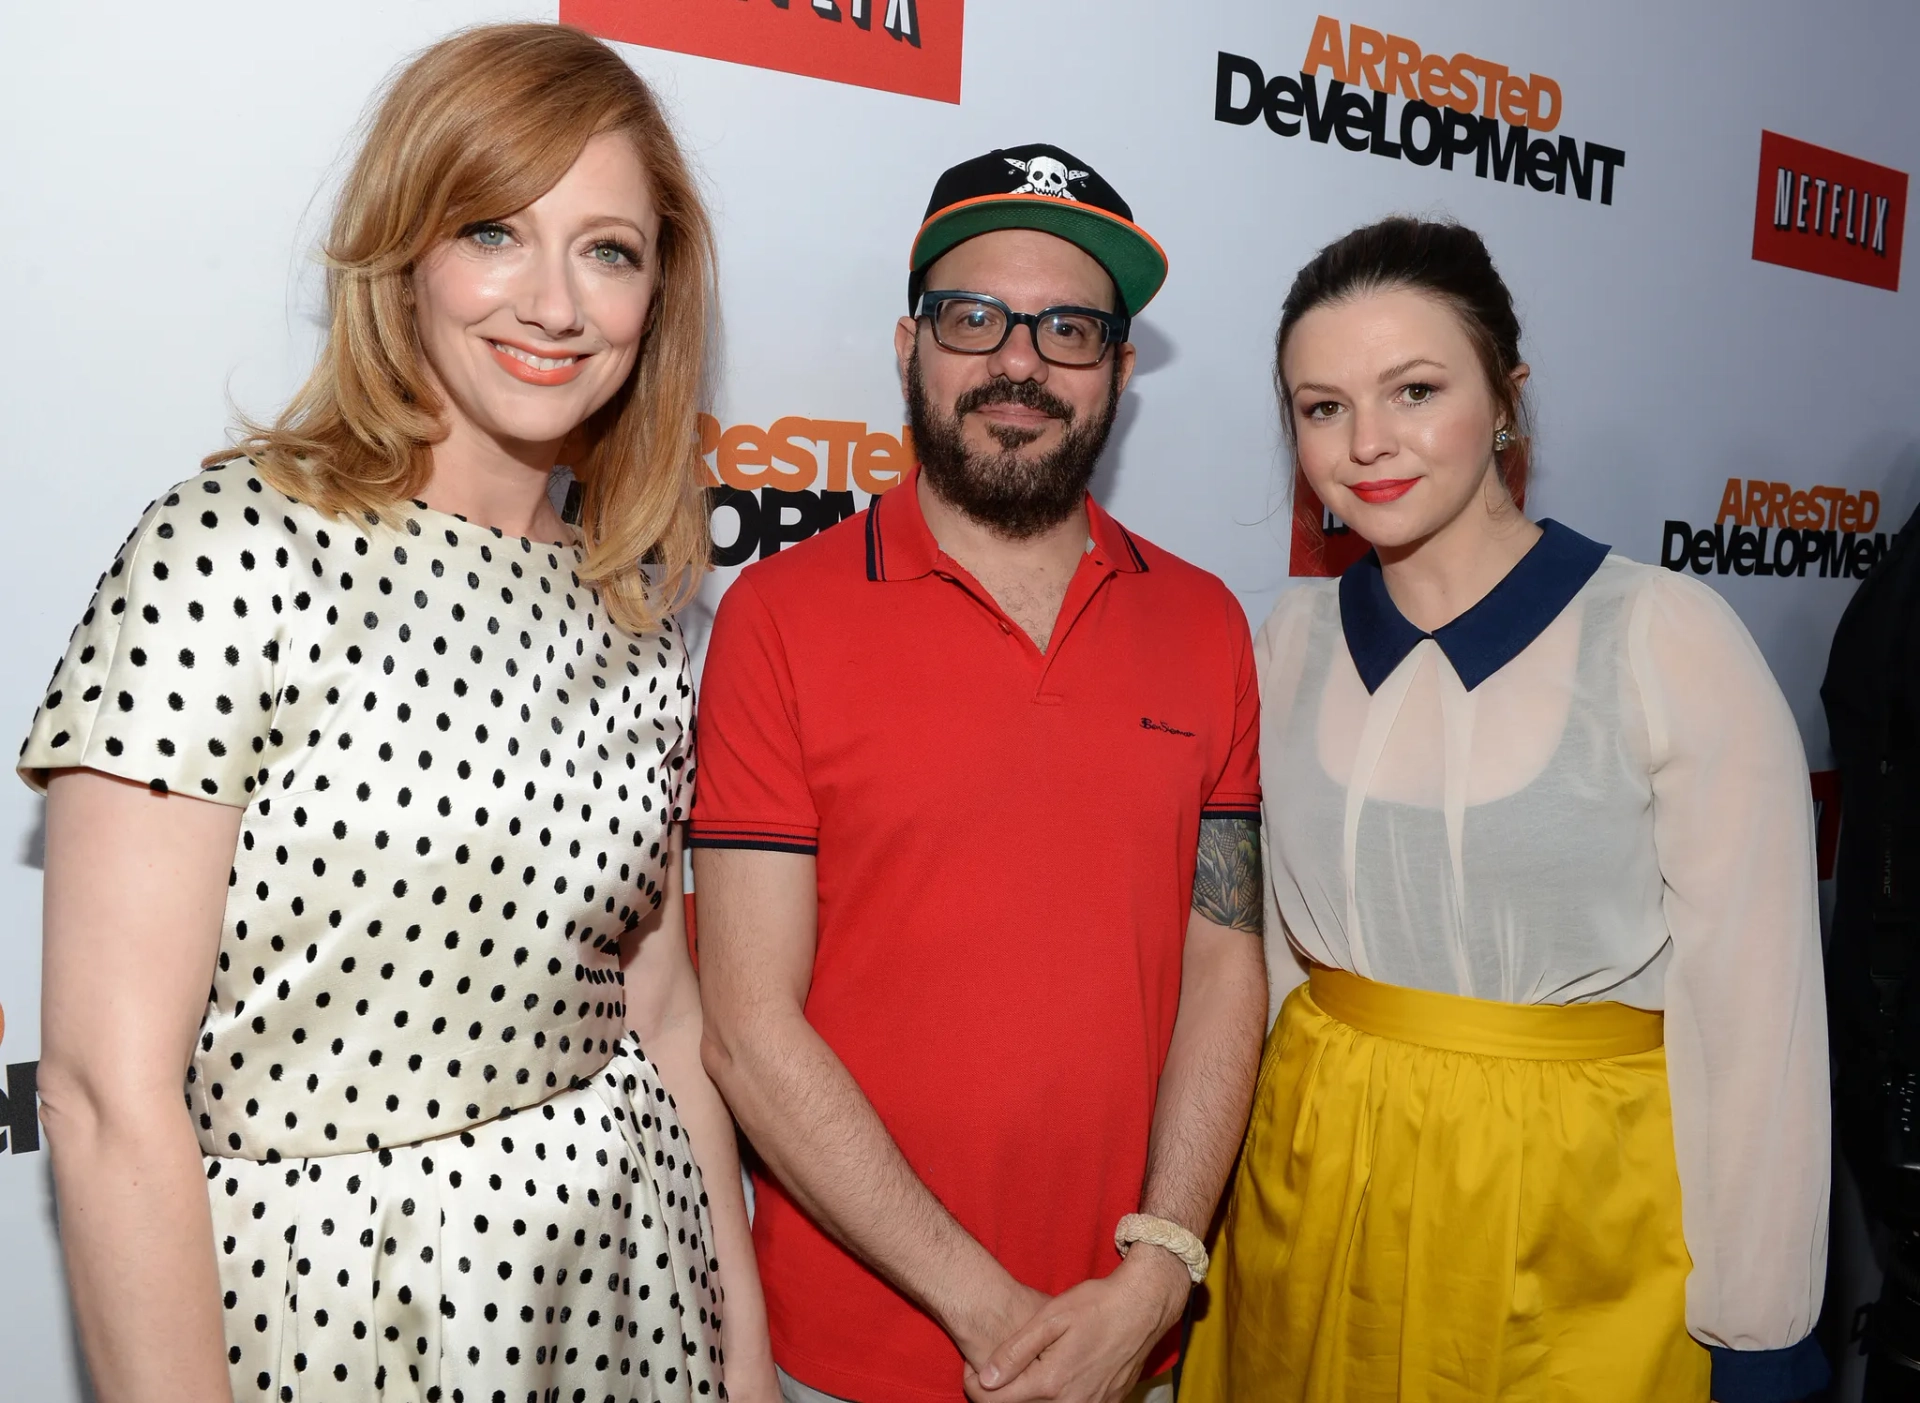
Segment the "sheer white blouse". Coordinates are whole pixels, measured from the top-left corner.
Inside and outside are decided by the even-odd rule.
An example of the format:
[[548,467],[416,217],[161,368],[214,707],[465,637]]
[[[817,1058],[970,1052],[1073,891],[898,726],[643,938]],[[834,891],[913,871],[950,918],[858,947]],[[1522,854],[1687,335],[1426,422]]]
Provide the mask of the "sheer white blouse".
[[1430,636],[1399,615],[1370,556],[1340,581],[1314,582],[1285,594],[1255,640],[1263,701],[1261,750],[1268,871],[1267,941],[1274,1007],[1304,976],[1302,958],[1389,983],[1491,1000],[1557,1004],[1609,999],[1664,1012],[1685,1237],[1694,1265],[1688,1288],[1688,1328],[1703,1344],[1738,1350],[1779,1350],[1804,1340],[1818,1316],[1824,1286],[1830,1141],[1827,1051],[1808,772],[1794,720],[1753,640],[1721,597],[1692,579],[1627,560],[1548,522],[1541,542],[1481,604]]

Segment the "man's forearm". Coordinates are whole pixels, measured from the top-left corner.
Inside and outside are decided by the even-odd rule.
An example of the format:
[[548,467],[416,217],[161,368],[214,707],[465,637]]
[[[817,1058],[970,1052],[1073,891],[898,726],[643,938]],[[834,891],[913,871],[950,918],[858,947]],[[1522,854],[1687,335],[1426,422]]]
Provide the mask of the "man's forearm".
[[1205,1235],[1243,1138],[1262,1046],[1267,998],[1263,956],[1258,937],[1237,929],[1227,929],[1196,915],[1190,924],[1181,998],[1169,1051],[1159,1083],[1141,1202],[1141,1211],[1177,1222],[1199,1235]]
[[913,1171],[849,1071],[797,1009],[786,1013],[764,1011],[741,1021],[752,1030],[743,1036],[707,1039],[707,1059],[710,1070],[758,1154],[791,1196],[828,1234],[958,1337],[1009,1281],[1006,1271],[953,1217]]
[[[1258,1064],[1266,1001],[1264,962],[1258,934],[1219,925],[1201,913],[1199,900],[1189,924],[1175,1028],[1158,1089],[1140,1210],[1204,1234],[1241,1141]],[[1090,1397],[1117,1399],[1133,1386],[1152,1348],[1179,1319],[1191,1290],[1186,1265],[1169,1252],[1137,1246],[1111,1273],[1065,1292],[995,1352],[981,1376],[992,1397],[1018,1403],[1053,1397],[1075,1382],[1094,1382]]]

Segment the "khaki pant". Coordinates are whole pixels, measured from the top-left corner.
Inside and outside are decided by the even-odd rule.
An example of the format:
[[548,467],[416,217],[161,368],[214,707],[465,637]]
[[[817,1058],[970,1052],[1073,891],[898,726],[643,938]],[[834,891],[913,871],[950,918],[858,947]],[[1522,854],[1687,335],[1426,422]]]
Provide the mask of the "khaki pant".
[[[783,1370],[778,1372],[783,1403],[850,1403],[809,1387],[792,1378]],[[1173,1403],[1171,1376],[1169,1372],[1141,1381],[1127,1398],[1126,1403]]]

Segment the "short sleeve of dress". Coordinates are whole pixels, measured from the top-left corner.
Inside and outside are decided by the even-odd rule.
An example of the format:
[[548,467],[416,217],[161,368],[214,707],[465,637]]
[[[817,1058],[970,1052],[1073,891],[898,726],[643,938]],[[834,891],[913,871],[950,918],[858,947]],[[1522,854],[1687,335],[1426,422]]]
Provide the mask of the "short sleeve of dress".
[[1830,1149],[1827,1049],[1809,783],[1804,750],[1792,715],[1760,652],[1732,610],[1711,589],[1664,571],[1652,571],[1632,614],[1628,650],[1646,714],[1652,769],[1654,835],[1673,950],[1666,981],[1667,1053],[1685,1235],[1694,1265],[1686,1296],[1691,1333],[1716,1349],[1716,1397],[1735,1396],[1720,1384],[1721,1354],[1786,1351],[1805,1340],[1820,1312],[1824,1283]]
[[145,784],[157,792],[177,792],[243,808],[249,802],[268,750],[280,742],[272,729],[283,663],[286,555],[260,526],[272,509],[243,464],[237,468],[209,470],[173,489],[149,509],[101,579],[37,712],[16,766],[28,784],[42,791],[50,770],[84,767]]
[[749,576],[743,576],[724,595],[713,623],[701,684],[699,712],[699,791],[688,828],[689,846],[746,848],[810,855],[818,850],[819,820],[805,772],[795,684],[778,624]]

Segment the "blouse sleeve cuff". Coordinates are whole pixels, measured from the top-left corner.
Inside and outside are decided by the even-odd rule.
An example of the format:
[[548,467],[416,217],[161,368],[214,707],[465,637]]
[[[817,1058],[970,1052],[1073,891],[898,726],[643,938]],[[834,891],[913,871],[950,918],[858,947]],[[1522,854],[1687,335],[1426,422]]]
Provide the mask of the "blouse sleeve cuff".
[[1830,1382],[1830,1371],[1822,1349],[1811,1334],[1792,1346],[1770,1350],[1739,1350],[1711,1346],[1711,1395],[1715,1403],[1795,1403],[1823,1390]]

